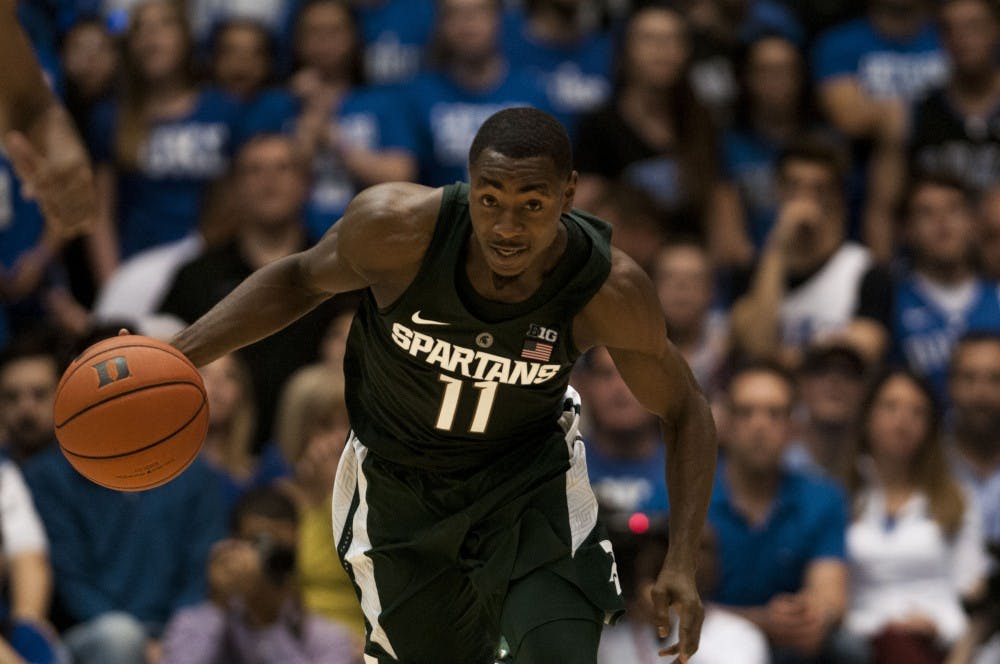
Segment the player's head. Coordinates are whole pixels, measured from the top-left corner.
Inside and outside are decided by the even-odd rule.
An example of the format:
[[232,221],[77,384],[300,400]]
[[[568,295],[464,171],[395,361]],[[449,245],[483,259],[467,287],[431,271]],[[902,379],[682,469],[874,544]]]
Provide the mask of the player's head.
[[0,436],[6,443],[9,452],[16,457],[25,458],[48,446],[54,440],[53,402],[62,367],[60,358],[53,349],[56,345],[54,338],[47,334],[33,334],[16,337],[0,356]]
[[973,234],[975,223],[972,197],[961,181],[946,175],[919,175],[910,184],[904,197],[902,213],[906,239],[918,267],[952,270],[959,267],[966,267],[972,264],[974,243]]
[[571,210],[576,186],[576,172],[572,170],[572,152],[569,138],[562,124],[549,114],[533,108],[510,108],[489,117],[476,134],[469,152],[470,189],[469,208],[472,223],[480,248],[490,270],[500,277],[516,277],[534,263],[545,258],[545,253],[556,239],[561,215]]

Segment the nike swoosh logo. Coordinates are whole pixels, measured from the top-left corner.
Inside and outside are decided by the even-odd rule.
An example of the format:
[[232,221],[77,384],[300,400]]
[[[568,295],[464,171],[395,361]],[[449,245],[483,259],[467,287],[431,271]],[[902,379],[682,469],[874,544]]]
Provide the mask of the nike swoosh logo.
[[419,310],[414,312],[411,318],[412,322],[419,325],[442,326],[449,326],[451,323],[437,321],[433,320],[425,319],[420,316],[421,311]]

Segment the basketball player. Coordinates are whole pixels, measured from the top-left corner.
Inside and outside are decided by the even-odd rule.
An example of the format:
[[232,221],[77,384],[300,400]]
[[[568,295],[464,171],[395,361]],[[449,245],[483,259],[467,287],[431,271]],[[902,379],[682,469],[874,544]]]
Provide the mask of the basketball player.
[[87,229],[97,215],[97,204],[92,173],[86,151],[76,133],[69,115],[56,99],[46,84],[31,47],[17,20],[15,0],[0,0],[0,123],[0,136],[9,157],[23,184],[26,197],[37,200],[50,227],[63,234],[72,235]]
[[567,381],[574,360],[590,346],[605,345],[635,396],[662,419],[668,447],[672,545],[653,592],[662,637],[669,627],[669,607],[680,613],[680,642],[665,651],[685,662],[697,647],[703,611],[694,583],[697,548],[711,490],[716,450],[711,414],[682,358],[668,341],[652,284],[633,261],[609,247],[610,226],[572,207],[577,174],[571,170],[571,145],[560,123],[541,111],[519,107],[490,116],[476,136],[469,155],[471,181],[436,189],[401,183],[381,185],[359,193],[337,225],[312,249],[275,262],[256,272],[207,314],[177,336],[173,343],[199,366],[277,330],[337,292],[366,289],[350,333],[345,363],[352,430],[338,470],[334,492],[334,533],[339,555],[355,584],[369,626],[365,664],[392,662],[478,664],[491,662],[502,635],[518,664],[594,663],[602,624],[619,616],[623,607],[611,547],[596,519],[596,502],[587,480],[583,446],[577,432],[580,403]]

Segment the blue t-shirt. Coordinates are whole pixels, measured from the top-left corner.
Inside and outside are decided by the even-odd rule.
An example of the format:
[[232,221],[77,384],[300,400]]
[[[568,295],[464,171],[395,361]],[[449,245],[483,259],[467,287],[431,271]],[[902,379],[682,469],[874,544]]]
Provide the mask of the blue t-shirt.
[[205,578],[210,547],[226,533],[226,509],[221,484],[202,459],[196,459],[182,474],[162,486],[139,492],[121,492],[104,488],[83,477],[71,466],[54,442],[50,448],[31,458],[22,469],[47,533],[54,576],[55,602],[73,623],[87,621],[110,611],[125,611],[156,630],[179,608],[202,601],[206,593]]
[[795,593],[803,587],[805,571],[811,563],[820,559],[844,559],[847,522],[847,505],[843,492],[831,481],[790,470],[784,471],[776,499],[766,520],[761,525],[752,525],[733,504],[725,478],[725,463],[719,462],[708,519],[717,536],[719,580],[711,599],[719,604],[744,607],[764,605],[779,593]]
[[949,312],[940,307],[921,285],[920,280],[910,275],[897,283],[894,295],[893,343],[897,353],[911,369],[928,378],[941,404],[946,403],[949,364],[953,346],[962,335],[971,331],[987,331],[1000,332],[1000,295],[997,284],[985,281],[977,281],[972,299],[965,310],[960,312]]
[[722,143],[723,154],[722,167],[725,178],[736,185],[746,214],[747,231],[758,251],[763,247],[775,221],[778,206],[776,186],[776,165],[782,146],[761,135],[748,131],[732,130],[724,135]]
[[623,459],[609,457],[603,454],[595,444],[586,441],[587,468],[591,484],[601,506],[615,511],[656,513],[669,511],[669,503],[665,477],[666,445],[657,445],[655,456],[644,459]]
[[863,89],[876,98],[896,98],[912,101],[924,95],[928,90],[943,83],[947,74],[947,64],[935,26],[930,22],[911,38],[900,40],[891,39],[879,33],[868,18],[860,18],[831,29],[819,38],[813,52],[813,69],[816,82],[821,83],[843,76],[855,76]]
[[[19,181],[10,163],[0,151],[0,270],[10,270],[22,254],[37,245],[42,235],[44,221],[40,210],[36,203],[23,199]],[[7,309],[7,305],[0,303],[0,349],[4,346],[10,337],[9,322],[11,314]]]
[[[118,231],[122,257],[126,258],[142,250],[181,239],[197,227],[203,198],[209,184],[224,174],[241,133],[238,122],[242,106],[237,100],[214,88],[201,91],[191,111],[182,117],[153,123],[145,143],[140,149],[138,170],[120,172],[118,180]],[[115,135],[118,124],[117,103],[109,102],[98,107],[93,113],[89,141],[95,163],[114,162]]]
[[461,87],[443,72],[424,72],[402,89],[405,103],[396,108],[398,125],[408,127],[404,148],[415,156],[419,163],[419,182],[432,186],[441,186],[467,179],[468,152],[476,133],[485,120],[495,113],[508,107],[529,106],[553,113],[540,79],[527,71],[510,69],[499,83],[489,90],[475,91]]
[[564,114],[577,114],[596,109],[606,101],[612,90],[612,76],[613,48],[610,35],[604,32],[595,32],[572,44],[553,44],[539,41],[529,33],[527,18],[522,12],[513,11],[506,14],[504,21],[502,48],[512,67],[530,70],[542,76],[546,90],[553,108]]
[[416,74],[422,65],[425,51],[433,33],[436,19],[435,2],[431,0],[390,0],[380,3],[362,3],[356,9],[364,47],[364,68],[367,81],[373,84],[386,84],[400,82]]

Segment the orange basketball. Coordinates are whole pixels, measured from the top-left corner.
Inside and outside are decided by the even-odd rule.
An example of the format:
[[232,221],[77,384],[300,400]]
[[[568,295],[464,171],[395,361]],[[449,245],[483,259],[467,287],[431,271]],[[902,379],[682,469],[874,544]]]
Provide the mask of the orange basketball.
[[145,490],[164,484],[181,473],[198,455],[208,429],[208,406],[204,386],[198,370],[182,353],[164,342],[138,335],[126,335],[104,340],[90,347],[72,362],[63,375],[57,389],[54,405],[55,432],[62,452],[78,471],[93,482],[112,489],[127,491]]

